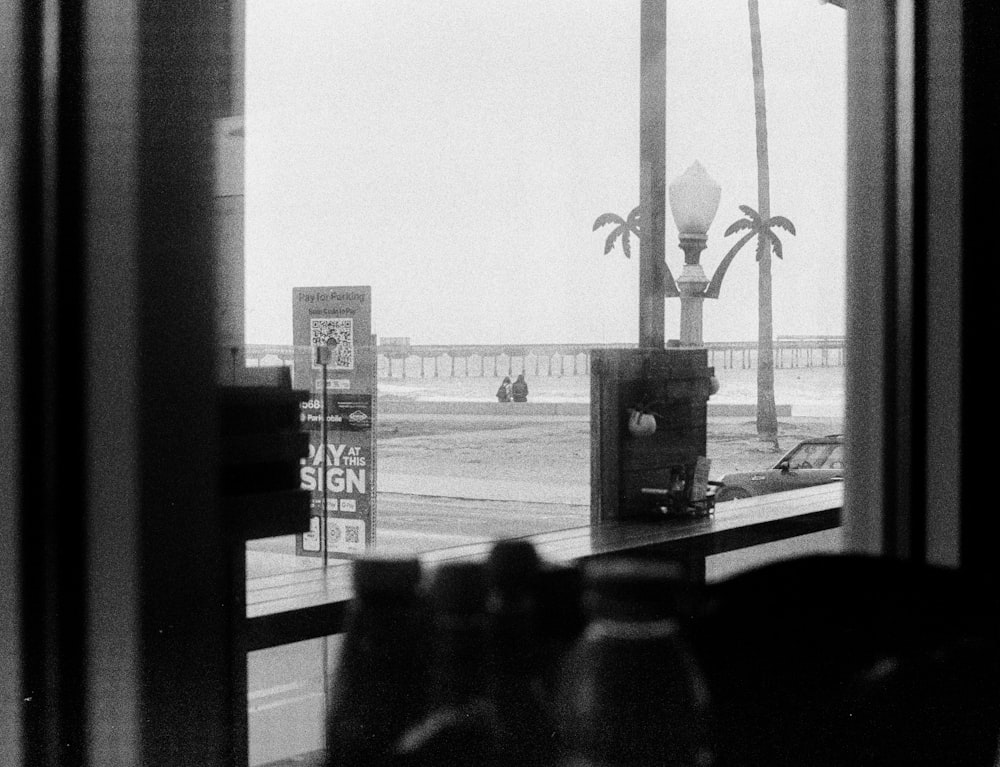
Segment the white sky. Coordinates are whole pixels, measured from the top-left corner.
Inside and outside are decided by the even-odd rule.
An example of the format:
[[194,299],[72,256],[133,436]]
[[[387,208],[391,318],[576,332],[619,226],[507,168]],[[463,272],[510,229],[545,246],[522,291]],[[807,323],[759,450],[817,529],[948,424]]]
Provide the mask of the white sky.
[[[409,336],[413,343],[637,342],[638,338],[638,256],[602,255],[608,229],[592,232],[593,220],[604,211],[626,215],[638,202],[639,0],[247,0],[246,215],[247,342],[290,343],[293,286],[372,285],[374,331],[381,336]],[[797,225],[797,238],[782,232],[785,260],[773,260],[775,334],[844,333],[845,151],[845,11],[813,0],[760,0],[770,149],[772,213],[786,215]],[[709,277],[735,237],[721,236],[743,202],[757,208],[754,112],[746,0],[668,0],[667,182],[697,159],[722,186],[722,201],[701,260]],[[747,247],[730,268],[719,301],[705,301],[705,341],[756,339],[757,273],[753,247]],[[676,276],[683,261],[669,213],[667,260]],[[678,337],[679,301],[667,301],[666,337]]]

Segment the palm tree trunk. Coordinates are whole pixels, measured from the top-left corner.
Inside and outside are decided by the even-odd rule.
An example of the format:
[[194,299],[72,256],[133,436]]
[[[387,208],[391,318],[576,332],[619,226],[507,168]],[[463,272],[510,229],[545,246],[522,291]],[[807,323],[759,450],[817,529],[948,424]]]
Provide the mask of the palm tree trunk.
[[[766,228],[758,234],[759,309],[757,379],[757,430],[760,440],[777,440],[777,421],[774,390],[772,303],[771,250]],[[748,0],[754,92],[758,176],[758,211],[765,226],[770,217],[768,148],[763,63],[758,0]]]

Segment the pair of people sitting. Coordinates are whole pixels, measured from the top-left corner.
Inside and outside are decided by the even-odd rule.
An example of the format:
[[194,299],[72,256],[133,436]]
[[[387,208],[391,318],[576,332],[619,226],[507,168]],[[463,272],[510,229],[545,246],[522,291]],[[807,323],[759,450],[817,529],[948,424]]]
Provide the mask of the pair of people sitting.
[[496,393],[498,402],[527,402],[528,388],[523,373],[518,375],[517,379],[512,384],[509,377],[505,377],[501,383]]

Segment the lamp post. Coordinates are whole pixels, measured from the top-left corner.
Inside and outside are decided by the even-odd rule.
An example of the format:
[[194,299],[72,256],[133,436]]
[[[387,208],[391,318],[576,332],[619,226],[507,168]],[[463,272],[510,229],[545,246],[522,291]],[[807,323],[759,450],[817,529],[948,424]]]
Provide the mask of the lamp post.
[[706,248],[708,230],[717,212],[721,194],[721,186],[709,176],[701,164],[696,161],[669,185],[669,200],[672,214],[679,232],[679,246],[684,251],[685,263],[676,282],[681,301],[680,340],[683,345],[702,346],[702,305],[709,282],[700,263],[700,254]]
[[328,469],[328,463],[329,449],[328,445],[327,382],[327,376],[328,366],[332,358],[332,350],[329,345],[321,344],[314,348],[314,362],[320,366],[322,371],[321,402],[321,414],[322,418],[321,433],[322,465],[322,514],[320,520],[320,531],[322,546],[324,568],[328,566],[328,486],[329,482]]

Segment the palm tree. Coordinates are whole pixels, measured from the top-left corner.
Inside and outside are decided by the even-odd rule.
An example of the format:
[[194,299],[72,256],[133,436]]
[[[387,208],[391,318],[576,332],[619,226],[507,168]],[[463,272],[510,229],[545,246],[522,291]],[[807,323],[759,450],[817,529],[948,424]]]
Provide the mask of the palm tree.
[[784,229],[793,235],[796,234],[795,225],[785,216],[774,216],[766,221],[752,208],[746,205],[739,206],[745,217],[733,222],[724,233],[726,237],[738,232],[749,230],[730,249],[719,264],[704,294],[705,298],[718,298],[723,280],[727,270],[738,252],[754,237],[758,237],[756,261],[760,261],[762,257],[762,249],[770,249],[779,258],[783,258],[783,250],[781,241],[773,229],[777,227]]
[[779,258],[783,258],[782,243],[773,228],[783,228],[792,235],[796,234],[795,225],[785,216],[773,216],[765,219],[754,209],[746,205],[739,205],[745,217],[733,222],[724,233],[726,237],[741,231],[747,231],[730,249],[719,264],[704,294],[705,298],[718,298],[724,276],[735,256],[752,238],[757,238],[757,259],[759,274],[764,271],[766,262],[766,279],[759,279],[759,317],[757,383],[757,429],[759,440],[772,442],[775,449],[779,449],[777,438],[777,420],[774,389],[772,330],[770,290],[770,255],[772,251]]
[[614,247],[616,240],[621,239],[622,248],[626,258],[631,258],[630,235],[634,234],[638,241],[640,237],[639,218],[640,209],[637,205],[628,215],[627,220],[614,213],[606,213],[599,216],[594,222],[593,231],[609,224],[614,224],[615,228],[611,231],[606,240],[604,254],[609,254]]
[[758,273],[758,353],[757,376],[757,412],[756,421],[758,435],[761,440],[773,441],[777,448],[777,420],[774,391],[772,295],[770,231],[769,167],[763,62],[758,0],[748,0],[754,94],[758,180],[758,221],[768,222],[766,229],[768,237],[758,237],[757,249]]
[[[616,225],[606,239],[604,253],[609,254],[619,239],[626,258],[631,258],[630,236],[634,234],[637,241],[641,242],[640,225],[640,207],[636,206],[628,215],[626,219],[614,213],[604,213],[595,220],[592,231],[596,231],[600,228],[609,224]],[[668,266],[664,261],[663,268],[665,297],[679,297],[679,292]]]

